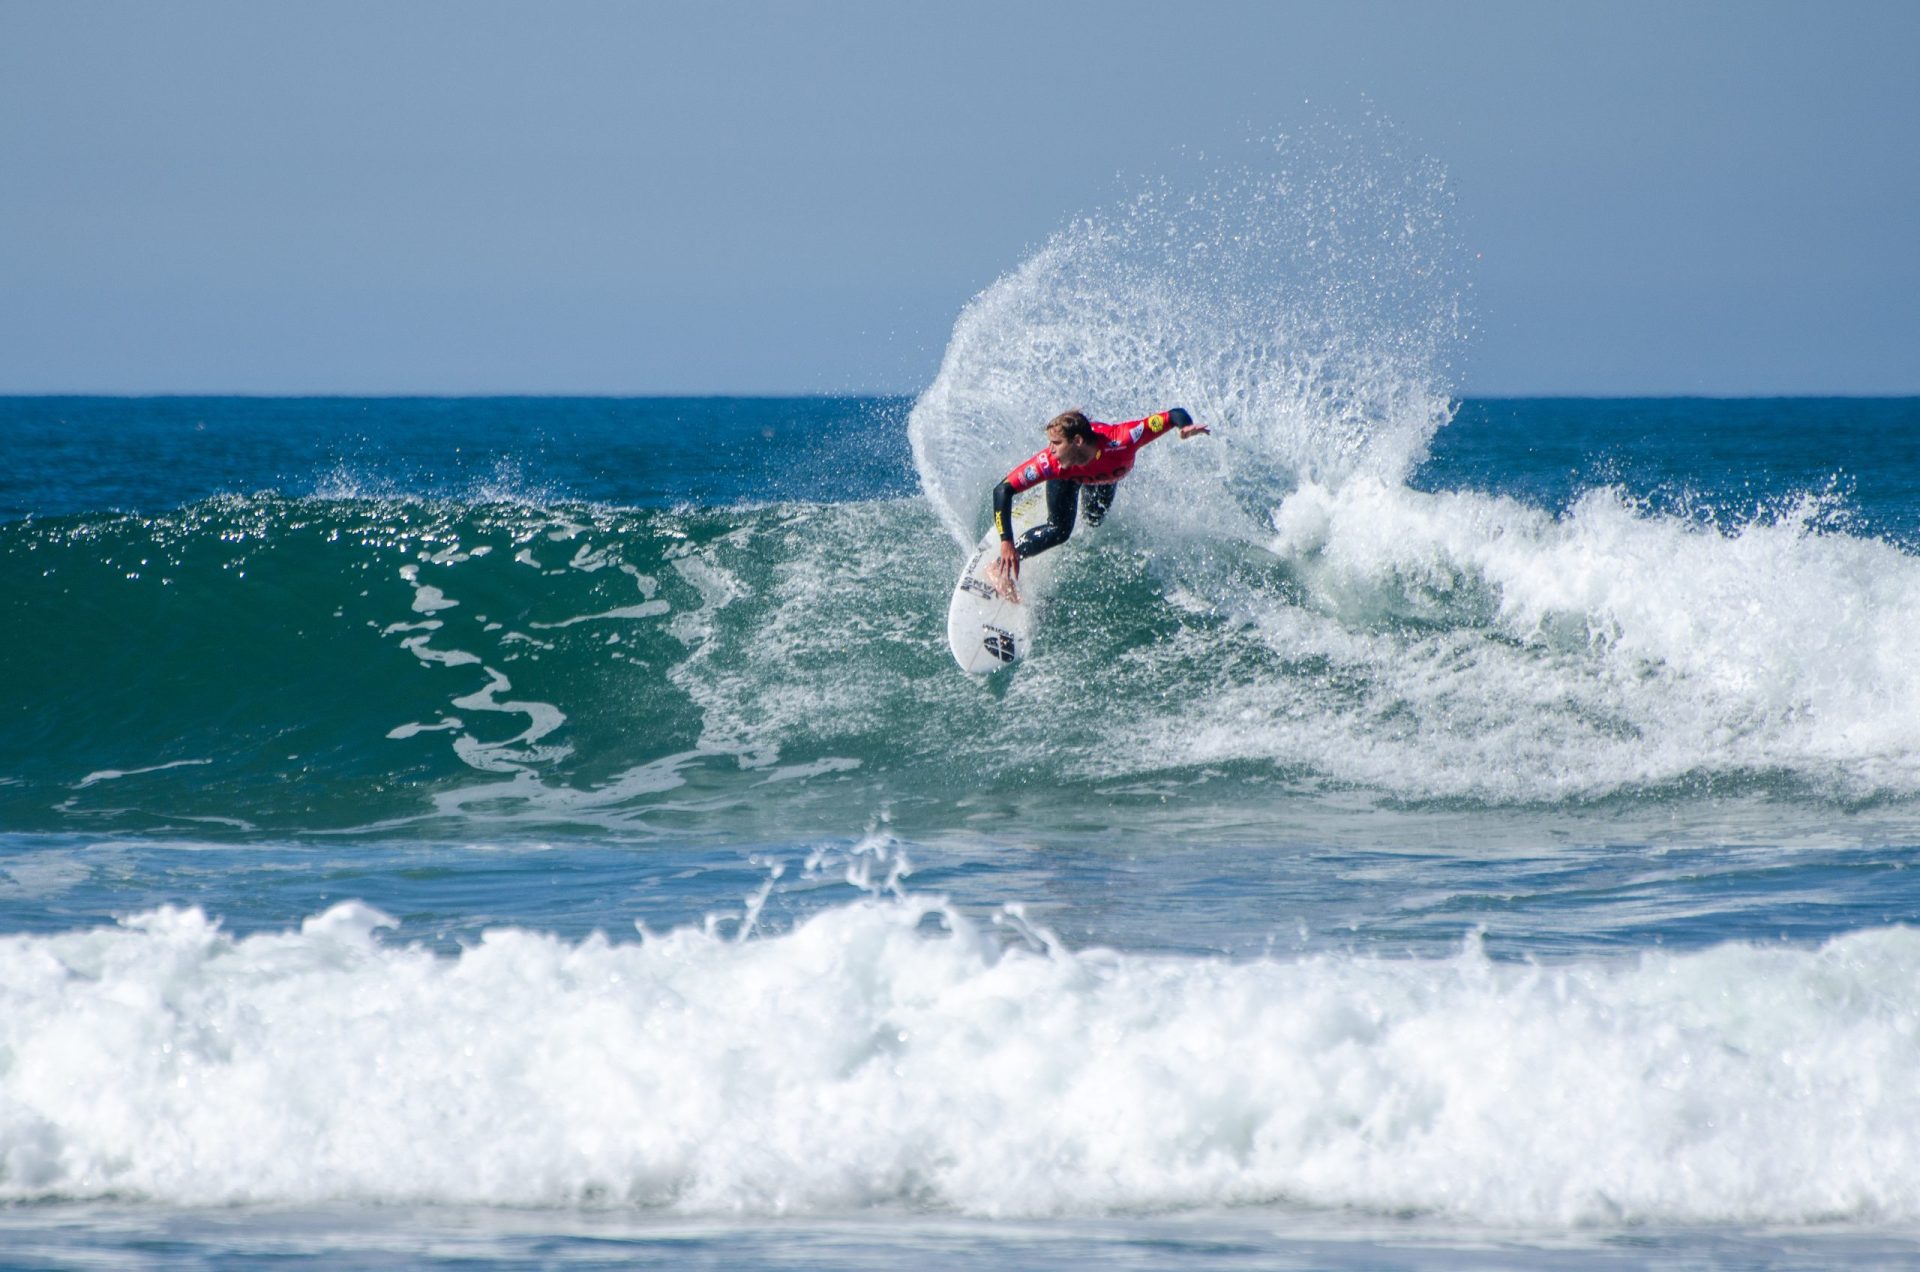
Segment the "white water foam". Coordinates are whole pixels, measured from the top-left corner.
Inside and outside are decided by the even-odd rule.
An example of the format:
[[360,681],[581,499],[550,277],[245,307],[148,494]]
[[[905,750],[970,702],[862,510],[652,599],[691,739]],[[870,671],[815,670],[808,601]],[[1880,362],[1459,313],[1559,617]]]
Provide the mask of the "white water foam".
[[73,788],[77,790],[84,789],[97,783],[170,770],[175,768],[210,765],[213,761],[209,759],[186,759],[127,770],[106,769],[87,773]]
[[1856,932],[1817,948],[1742,946],[1543,967],[1490,962],[1473,941],[1448,961],[1340,956],[1247,962],[1071,950],[1011,916],[1012,943],[933,898],[896,897],[831,908],[785,934],[740,940],[713,924],[628,943],[499,929],[454,958],[375,939],[391,920],[360,904],[341,905],[291,931],[233,939],[197,911],[157,910],[110,929],[0,939],[0,1197],[20,1200],[114,1196],[194,1203],[351,1199],[529,1205],[614,1203],[697,1213],[820,1213],[906,1205],[984,1215],[1085,1214],[1265,1202],[1431,1213],[1506,1224],[1916,1221],[1920,1209],[1920,934],[1903,928]]
[[1429,495],[1381,482],[1352,481],[1337,489],[1308,483],[1275,510],[1272,547],[1307,593],[1303,609],[1243,599],[1241,614],[1289,657],[1325,656],[1368,684],[1364,694],[1318,714],[1319,737],[1291,729],[1273,708],[1299,688],[1249,676],[1236,690],[1238,703],[1213,703],[1215,728],[1234,722],[1236,754],[1261,734],[1279,755],[1331,744],[1327,766],[1355,779],[1410,792],[1532,798],[1591,793],[1700,774],[1785,771],[1848,795],[1920,792],[1920,666],[1910,657],[1911,618],[1920,612],[1920,561],[1890,543],[1823,531],[1813,501],[1723,529],[1647,512],[1610,488],[1590,491],[1562,518],[1513,501],[1463,492]]
[[[452,750],[468,766],[483,773],[525,775],[570,755],[572,747],[543,741],[568,723],[566,713],[552,703],[530,699],[501,699],[513,687],[510,678],[471,651],[435,648],[432,644],[445,625],[440,619],[430,617],[422,622],[390,624],[381,635],[414,632],[400,644],[425,664],[449,667],[478,666],[488,679],[484,687],[450,698],[450,706],[469,712],[525,715],[527,728],[506,740],[486,741],[462,730],[461,717],[448,715],[435,726],[409,722],[387,732],[388,739],[403,739],[442,729],[457,731]],[[588,622],[621,623],[662,617],[672,611],[668,602],[653,599],[659,581],[620,561],[612,547],[595,551],[583,544],[559,574],[574,571],[591,574],[612,565],[633,579],[643,602],[550,621],[528,621],[535,630],[557,630]],[[422,564],[446,567],[490,554],[493,546],[482,544],[464,552],[454,545],[431,553],[420,549],[417,562],[401,566],[397,574],[413,592],[411,611],[432,616],[462,603],[421,579]],[[567,543],[588,527],[563,520],[540,527],[548,541]],[[499,640],[501,647],[517,641],[552,648],[523,633],[509,632]],[[539,566],[524,548],[512,559]]]

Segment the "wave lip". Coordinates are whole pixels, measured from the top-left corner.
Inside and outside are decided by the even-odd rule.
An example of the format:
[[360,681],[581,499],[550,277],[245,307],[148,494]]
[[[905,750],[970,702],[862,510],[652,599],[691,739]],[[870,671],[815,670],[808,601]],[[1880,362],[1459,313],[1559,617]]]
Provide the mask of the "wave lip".
[[908,897],[832,908],[784,934],[737,941],[714,923],[626,943],[499,929],[452,959],[375,939],[389,918],[357,903],[336,907],[293,931],[232,939],[198,911],[160,909],[113,928],[0,941],[0,1195],[11,1200],[127,1196],[181,1203],[362,1200],[534,1205],[620,1204],[696,1213],[826,1213],[905,1206],[992,1216],[1071,1214],[1279,1202],[1522,1223],[1910,1221],[1920,1217],[1919,934],[1902,927],[1858,932],[1813,949],[1727,945],[1698,953],[1542,966],[1492,963],[1473,940],[1446,961],[1338,956],[1246,962],[1068,950],[1012,913],[984,926],[935,898]]

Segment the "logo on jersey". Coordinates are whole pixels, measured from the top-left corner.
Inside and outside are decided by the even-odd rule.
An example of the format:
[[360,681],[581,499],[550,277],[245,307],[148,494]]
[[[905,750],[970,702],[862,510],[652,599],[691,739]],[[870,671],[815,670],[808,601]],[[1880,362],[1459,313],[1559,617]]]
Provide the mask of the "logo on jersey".
[[1030,483],[1039,480],[1039,471],[1035,465],[1029,464],[1024,469],[1022,475],[1024,480]]
[[1132,443],[1139,444],[1145,436],[1146,430],[1144,425],[1137,425],[1130,430],[1129,436]]
[[1167,427],[1168,417],[1163,413],[1154,413],[1148,417],[1145,423],[1147,428],[1156,435],[1163,431]]

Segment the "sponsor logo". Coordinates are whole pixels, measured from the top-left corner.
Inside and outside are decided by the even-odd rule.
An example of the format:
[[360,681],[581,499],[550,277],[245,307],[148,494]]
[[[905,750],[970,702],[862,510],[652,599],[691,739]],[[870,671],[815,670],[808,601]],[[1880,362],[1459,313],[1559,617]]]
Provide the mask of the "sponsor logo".
[[983,645],[986,651],[1002,662],[1011,663],[1017,656],[1014,636],[1005,630],[990,626],[983,625],[984,636]]
[[1133,443],[1137,444],[1141,442],[1145,435],[1146,430],[1144,425],[1137,425],[1129,432],[1130,439]]
[[1148,429],[1156,435],[1163,431],[1167,427],[1168,417],[1163,413],[1154,413],[1148,417],[1145,422]]
[[961,589],[989,600],[997,599],[999,594],[994,587],[976,577],[970,575],[961,582]]
[[1033,464],[1029,464],[1024,469],[1022,475],[1027,482],[1033,482],[1039,480],[1039,472],[1037,466]]

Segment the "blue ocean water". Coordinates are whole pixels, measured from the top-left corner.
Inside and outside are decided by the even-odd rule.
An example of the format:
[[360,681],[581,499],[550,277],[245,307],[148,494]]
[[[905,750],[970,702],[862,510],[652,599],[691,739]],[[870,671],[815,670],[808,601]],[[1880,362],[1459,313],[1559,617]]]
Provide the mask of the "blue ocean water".
[[1391,466],[1299,464],[1315,420],[1187,396],[1216,435],[1149,448],[1107,523],[1063,548],[1032,660],[994,681],[959,674],[944,648],[944,598],[986,505],[942,506],[978,439],[1010,464],[1048,413],[967,415],[930,393],[917,400],[4,399],[0,409],[0,1157],[0,1240],[12,1264],[598,1264],[1034,1266],[1095,1258],[1155,1267],[1877,1266],[1920,1253],[1920,874],[1920,671],[1907,636],[1920,605],[1920,400],[1450,402]]

